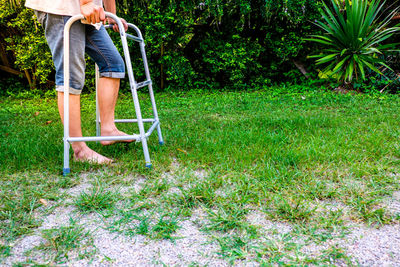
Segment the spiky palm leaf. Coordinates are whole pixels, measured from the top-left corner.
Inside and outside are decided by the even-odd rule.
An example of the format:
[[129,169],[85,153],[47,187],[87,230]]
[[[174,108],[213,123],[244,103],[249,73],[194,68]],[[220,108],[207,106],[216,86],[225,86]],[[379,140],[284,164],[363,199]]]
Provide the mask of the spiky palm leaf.
[[[318,21],[314,23],[326,33],[323,35],[313,35],[309,40],[323,45],[325,49],[319,54],[310,57],[315,58],[318,65],[323,64],[327,65],[325,71],[337,76],[338,80],[343,81],[352,81],[354,77],[357,79],[361,78],[366,79],[366,69],[370,69],[375,72],[382,74],[376,66],[380,65],[390,69],[385,62],[380,56],[385,52],[394,50],[396,44],[383,44],[385,40],[391,37],[394,33],[399,32],[400,27],[388,27],[392,18],[400,8],[395,8],[387,17],[380,18],[385,1],[375,0],[345,0],[345,10],[342,12],[340,5],[336,0],[331,0],[333,8],[329,8],[324,2],[324,10],[320,10],[324,21]],[[376,22],[379,17],[380,22]]]
[[21,2],[20,0],[8,0],[10,5],[12,8],[15,8],[22,3]]

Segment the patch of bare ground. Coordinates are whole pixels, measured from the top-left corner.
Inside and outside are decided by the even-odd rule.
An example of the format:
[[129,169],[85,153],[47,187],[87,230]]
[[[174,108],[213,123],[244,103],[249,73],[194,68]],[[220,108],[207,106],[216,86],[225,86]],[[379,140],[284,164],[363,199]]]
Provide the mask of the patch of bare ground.
[[196,223],[197,220],[204,222],[207,213],[201,208],[195,210],[191,219],[180,222],[180,228],[173,235],[173,240],[154,240],[142,235],[137,235],[130,237],[117,233],[112,233],[106,229],[106,223],[100,215],[93,213],[83,215],[75,212],[75,208],[71,206],[66,207],[57,207],[52,213],[45,217],[43,223],[32,235],[23,237],[17,240],[13,246],[12,251],[12,256],[8,257],[4,263],[6,266],[31,260],[38,263],[49,263],[49,257],[48,252],[35,249],[37,247],[43,245],[45,241],[41,236],[41,231],[45,229],[51,229],[69,225],[71,219],[91,232],[95,254],[91,257],[82,259],[82,255],[79,255],[79,251],[72,251],[68,253],[69,257],[68,266],[159,266],[164,264],[170,266],[187,266],[191,264],[195,264],[213,266],[228,266],[227,262],[219,257],[217,253],[219,248],[209,235],[200,230],[201,226]]
[[[246,218],[249,223],[260,228],[267,240],[276,240],[273,242],[279,243],[279,237],[288,234],[293,237],[292,241],[296,243],[300,249],[299,257],[317,258],[327,257],[326,253],[333,248],[337,248],[345,254],[353,264],[363,266],[400,266],[400,224],[385,225],[377,228],[363,224],[357,224],[347,218],[344,223],[346,226],[346,234],[343,236],[342,234],[333,232],[332,237],[322,242],[304,242],[309,238],[295,233],[295,225],[282,222],[269,220],[264,213],[256,209],[252,209],[249,213]],[[340,202],[329,202],[323,201],[316,210],[317,212],[336,211],[340,210],[345,211],[350,209]],[[350,263],[344,259],[340,259],[334,263],[338,266],[346,266]],[[396,192],[392,199],[399,199],[400,193]],[[290,251],[289,255],[293,254]]]
[[[174,241],[164,240],[151,240],[143,236],[136,236],[132,238],[113,234],[99,228],[94,237],[94,243],[98,251],[98,255],[90,261],[91,266],[158,266],[162,265],[173,266],[187,266],[192,263],[196,263],[202,266],[206,265],[213,266],[229,266],[224,260],[218,258],[216,254],[218,247],[203,233],[199,230],[197,226],[190,221],[185,221],[181,223],[181,228],[175,233],[176,238]],[[71,262],[70,266],[78,266],[87,265],[90,262],[86,260]]]
[[[71,206],[59,206],[53,210],[53,212],[43,218],[43,224],[28,236],[24,236],[16,240],[12,246],[11,256],[9,257],[3,262],[4,266],[12,266],[16,263],[27,262],[31,260],[38,263],[49,263],[49,254],[43,251],[36,250],[37,247],[42,247],[46,241],[41,235],[42,230],[53,229],[70,225],[72,220],[82,225],[91,231],[96,231],[99,222],[97,214],[89,214],[81,215],[75,212],[75,208]],[[71,252],[72,259],[74,256],[75,252]]]
[[221,198],[225,198],[227,197],[234,191],[235,187],[231,185],[226,185],[224,186],[219,188],[215,190],[215,195],[221,197]]
[[176,175],[174,174],[170,171],[168,172],[166,172],[161,175],[161,179],[164,180],[165,180],[169,183],[173,183],[172,184],[176,183],[177,179]]
[[[212,239],[210,235],[200,230],[207,218],[207,211],[200,207],[194,210],[190,219],[180,222],[180,227],[174,235],[174,240],[152,240],[147,237],[140,235],[129,237],[106,230],[101,219],[95,213],[83,215],[75,214],[74,207],[58,207],[49,215],[45,217],[42,226],[32,235],[21,238],[13,244],[12,256],[6,259],[5,266],[10,266],[14,263],[26,261],[30,259],[40,262],[47,257],[42,251],[27,256],[26,253],[44,242],[40,235],[41,230],[67,225],[71,217],[92,233],[93,243],[96,249],[96,254],[90,259],[81,259],[76,252],[72,252],[69,259],[68,266],[157,266],[164,264],[168,266],[187,266],[195,263],[200,265],[217,266],[229,266],[228,262],[220,258],[217,253],[220,248]],[[344,253],[351,257],[354,263],[363,266],[400,266],[400,224],[388,225],[377,228],[353,224],[346,238],[335,238],[325,242],[308,244],[301,249],[301,253],[309,257],[319,257],[327,250],[332,247],[342,248]],[[263,237],[280,242],[273,238],[290,234],[294,229],[293,224],[269,220],[264,213],[254,208],[247,214],[246,218],[249,223],[262,229]],[[245,260],[234,262],[238,266],[255,266],[259,265],[250,258]],[[305,244],[300,236],[292,240],[302,246]],[[347,265],[343,261],[338,261],[336,265]],[[254,241],[258,243],[263,241]]]
[[267,217],[263,212],[256,209],[252,209],[246,216],[246,219],[250,224],[260,228],[264,232],[270,232],[282,235],[289,233],[293,230],[293,226],[290,223],[275,221],[267,219]]
[[123,197],[129,197],[132,192],[139,193],[144,186],[146,182],[146,177],[142,175],[135,176],[131,175],[129,175],[123,178],[123,182],[127,184],[128,185],[123,185],[117,184],[119,185],[112,186],[111,191],[119,192]]
[[[72,266],[187,266],[191,264],[214,266],[229,266],[229,262],[219,256],[221,248],[212,236],[223,237],[221,233],[210,233],[202,231],[202,227],[209,222],[207,210],[201,206],[193,210],[190,219],[178,222],[180,227],[173,235],[173,240],[153,240],[146,236],[141,235],[127,236],[121,233],[110,232],[107,228],[116,218],[103,219],[98,213],[81,214],[72,206],[63,206],[83,192],[90,190],[96,177],[84,174],[79,185],[66,190],[67,199],[60,204],[49,202],[49,206],[55,206],[51,211],[36,214],[44,223],[29,236],[21,237],[12,244],[11,256],[1,263],[6,266],[10,266],[16,263],[32,260],[45,263],[48,258],[45,251],[34,249],[45,241],[41,236],[42,230],[55,228],[70,225],[71,219],[91,233],[96,254],[83,260],[77,251],[71,251],[67,265]],[[307,237],[302,234],[296,233],[296,224],[268,219],[267,215],[257,207],[250,207],[246,219],[249,224],[257,227],[260,231],[261,235],[258,239],[249,241],[249,247],[270,246],[270,241],[279,248],[284,250],[285,242],[284,237],[288,235],[292,238],[290,242],[296,243],[300,249],[301,257],[309,257],[314,258],[323,257],[325,251],[333,247],[340,248],[351,258],[353,263],[362,266],[400,266],[400,224],[385,225],[379,228],[375,228],[356,223],[346,214],[351,213],[351,208],[339,201],[331,200],[313,201],[311,207],[315,208],[316,216],[322,216],[331,212],[343,212],[342,216],[348,229],[348,234],[344,237],[333,233],[333,237],[323,242],[307,242]],[[146,177],[123,177],[131,185],[112,185],[110,191],[118,187],[121,194],[128,194],[134,190],[138,193],[146,182]],[[396,191],[386,202],[387,208],[393,213],[400,212],[400,191]],[[259,266],[254,260],[254,253],[250,252],[249,257],[235,262],[235,266]],[[197,179],[205,179],[209,174],[205,169],[182,171],[187,175],[191,175]],[[172,166],[172,171],[168,173],[172,182],[178,182],[182,178],[177,175],[181,173],[178,166]],[[173,183],[167,194],[178,194],[181,190]],[[158,214],[147,214],[145,210],[142,216],[148,216],[151,223],[158,218]],[[229,189],[225,188],[222,192],[216,191],[216,195],[225,196]],[[356,185],[345,184],[354,188],[362,186],[360,182]],[[341,260],[334,263],[338,265],[347,265]],[[138,220],[132,220],[131,224],[139,224]]]
[[[25,262],[33,258],[31,257],[26,255],[29,251],[33,250],[36,246],[38,246],[44,242],[45,240],[39,235],[28,235],[30,236],[25,236],[16,240],[12,245],[12,247],[11,256],[5,259],[2,266],[13,266],[14,263],[21,262]],[[39,256],[37,260],[41,260],[43,258]]]
[[168,193],[167,191],[166,196],[181,196],[182,194],[182,190],[180,188],[176,187],[172,186],[174,187],[169,188]]
[[171,186],[170,190],[169,190],[168,194],[172,194],[175,193],[179,194],[180,189],[177,187],[181,187],[184,191],[190,188],[190,187],[207,178],[209,174],[205,169],[199,168],[195,170],[189,169],[178,169],[180,165],[175,159],[171,165],[170,171],[165,172],[161,175],[161,179],[166,180]]
[[383,202],[382,206],[387,209],[389,213],[395,216],[400,216],[400,191],[395,191],[391,197],[386,197],[383,201]]
[[205,169],[199,168],[195,170],[194,171],[194,176],[198,178],[199,179],[204,179],[209,175],[207,171]]
[[374,228],[363,225],[355,225],[350,229],[350,233],[344,238],[327,240],[327,242],[320,244],[313,243],[302,248],[301,252],[311,256],[320,256],[324,250],[325,251],[332,247],[341,248],[346,255],[350,258],[353,264],[361,266],[400,266],[400,225],[386,225],[379,228]]
[[208,214],[204,207],[200,207],[195,209],[192,211],[192,216],[190,220],[196,225],[199,227],[201,227],[209,223]]
[[88,191],[88,189],[92,188],[93,186],[90,182],[90,174],[86,173],[85,173],[81,175],[81,182],[77,185],[73,187],[66,190],[66,193],[72,197],[76,197],[77,196],[83,192]]
[[344,204],[343,203],[336,200],[315,200],[313,204],[313,205],[315,208],[315,212],[333,212],[340,211],[344,212],[345,211],[349,212],[349,207]]
[[373,228],[364,226],[360,226],[353,229],[349,237],[345,240],[343,240],[341,246],[345,248],[349,256],[352,256],[362,266],[400,266],[400,227],[399,223],[394,225],[386,225],[379,228]]
[[330,215],[331,214],[338,214],[336,215],[342,219],[345,225],[354,223],[353,222],[354,218],[351,207],[337,200],[331,199],[327,200],[316,200],[311,204],[311,208],[314,209],[314,213],[313,217],[317,219],[319,219],[316,217],[326,217]]

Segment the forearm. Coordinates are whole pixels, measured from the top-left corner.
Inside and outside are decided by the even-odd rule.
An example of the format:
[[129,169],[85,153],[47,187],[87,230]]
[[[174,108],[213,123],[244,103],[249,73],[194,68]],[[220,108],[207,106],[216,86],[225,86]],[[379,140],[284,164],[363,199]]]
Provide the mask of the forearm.
[[[107,12],[112,12],[110,13],[116,14],[116,5],[115,0],[104,0],[103,3],[104,3],[104,7]],[[86,0],[81,0],[84,1]]]
[[[106,11],[112,13],[116,15],[116,1],[114,0],[103,0],[104,8]],[[109,18],[108,17],[108,22],[109,24],[113,24],[113,30],[117,32],[119,32],[119,27],[115,21],[113,19]],[[124,19],[122,18],[120,18],[122,23],[125,30],[126,32],[128,29],[128,25]]]

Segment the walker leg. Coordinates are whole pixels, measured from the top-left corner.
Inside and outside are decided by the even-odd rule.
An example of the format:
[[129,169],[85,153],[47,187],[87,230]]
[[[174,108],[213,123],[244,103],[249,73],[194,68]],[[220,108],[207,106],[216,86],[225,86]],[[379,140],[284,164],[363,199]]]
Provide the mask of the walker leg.
[[157,131],[159,139],[159,143],[160,145],[164,145],[165,144],[163,139],[161,131],[160,124],[157,126]]
[[151,169],[152,169],[152,165],[150,159],[150,157],[148,147],[147,140],[146,138],[142,140],[142,145],[144,153],[145,159],[146,165],[145,163],[146,168]]
[[63,176],[68,176],[66,175],[70,174],[69,155],[69,151],[70,145],[66,139],[64,139],[64,163],[63,172]]
[[98,86],[100,73],[99,75],[99,69],[97,64],[95,64],[95,80],[96,98],[96,136],[100,136],[101,135],[100,128],[100,115],[99,111],[98,94]]
[[[144,66],[146,77],[147,80],[151,80],[149,69],[148,65],[147,58],[145,51],[145,45],[143,40],[141,43],[140,41],[140,48],[142,56]],[[152,106],[154,118],[157,121],[159,121],[159,119],[156,105],[152,84],[151,84],[148,86],[149,90],[150,98]],[[158,124],[157,129],[157,131],[159,139],[159,144],[162,145],[164,144],[160,124]]]
[[160,124],[158,124],[157,129],[157,131],[159,139],[159,143],[160,145],[164,145],[164,141],[162,136]]
[[64,168],[63,171],[63,176],[68,176],[69,175],[71,171],[70,172],[70,168]]
[[70,44],[69,42],[70,38],[69,34],[71,26],[78,18],[76,17],[72,19],[69,19],[64,28],[64,41],[63,39],[64,45],[63,50],[64,56],[64,115],[64,140],[63,138],[64,146],[64,160],[63,175],[65,176],[70,173],[70,162],[69,155],[70,145],[68,140],[70,136],[70,118],[69,114],[70,108],[69,110],[70,84],[70,68],[69,70],[70,62],[70,57],[69,50]]
[[151,168],[151,162],[148,147],[147,140],[145,134],[144,126],[139,102],[137,92],[135,87],[131,89],[132,93],[136,114],[138,122],[139,131],[143,149],[146,165],[144,165],[148,168]]
[[127,72],[129,79],[135,110],[139,129],[140,139],[142,143],[144,155],[145,157],[146,167],[151,168],[151,163],[149,153],[146,136],[146,133],[144,129],[143,120],[137,92],[137,84],[134,78],[130,56],[126,36],[123,30],[120,32],[123,50],[124,52]]

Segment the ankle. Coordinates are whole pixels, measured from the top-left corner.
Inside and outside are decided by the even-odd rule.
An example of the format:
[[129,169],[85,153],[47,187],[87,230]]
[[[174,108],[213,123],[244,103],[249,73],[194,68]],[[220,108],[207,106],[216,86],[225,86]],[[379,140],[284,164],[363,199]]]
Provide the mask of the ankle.
[[118,130],[115,124],[111,124],[109,125],[101,125],[101,130],[102,134],[104,132],[113,132],[118,131]]
[[85,142],[73,142],[72,141],[71,146],[75,154],[79,154],[82,151],[88,148]]

